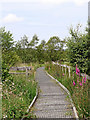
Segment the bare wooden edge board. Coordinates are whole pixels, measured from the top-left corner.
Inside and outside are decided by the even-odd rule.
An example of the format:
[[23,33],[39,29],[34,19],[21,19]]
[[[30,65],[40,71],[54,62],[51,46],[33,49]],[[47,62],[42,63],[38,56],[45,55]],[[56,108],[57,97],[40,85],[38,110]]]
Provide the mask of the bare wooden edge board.
[[[38,89],[37,87],[36,92],[36,94],[28,108],[26,112],[28,113],[34,104],[38,96],[38,92],[39,94]],[[25,118],[23,117],[21,120],[23,120]]]
[[9,72],[9,74],[31,74],[28,72],[29,73],[23,72]]
[[68,94],[71,102],[71,106],[72,105],[75,116],[76,120],[79,120],[79,118],[75,107],[71,97],[70,93],[67,88],[63,85],[56,79],[49,74],[48,75],[47,71],[45,71],[47,75],[56,81]]

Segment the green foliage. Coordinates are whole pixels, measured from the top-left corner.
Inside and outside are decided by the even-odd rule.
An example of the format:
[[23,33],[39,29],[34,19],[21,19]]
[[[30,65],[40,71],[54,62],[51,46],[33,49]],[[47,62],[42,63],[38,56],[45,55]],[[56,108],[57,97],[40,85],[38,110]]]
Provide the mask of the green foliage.
[[34,73],[30,73],[32,74],[26,79],[26,76],[24,75],[13,75],[12,78],[13,76],[13,80],[12,82],[9,77],[9,80],[7,77],[6,79],[3,83],[3,87],[2,90],[3,88],[2,107],[3,117],[6,117],[7,115],[7,118],[18,118],[18,119],[23,117],[25,115],[28,108],[34,97],[36,93],[36,82],[34,80]]
[[81,71],[82,72],[87,72],[88,67],[87,62],[88,64],[88,55],[87,57],[88,49],[87,44],[88,38],[87,40],[87,35],[85,34],[80,33],[79,29],[80,29],[81,26],[79,24],[76,29],[73,29],[71,26],[70,31],[70,35],[72,36],[67,39],[67,44],[68,50],[67,48],[68,53],[68,57],[70,62],[72,65],[72,66],[76,66],[74,65],[78,64],[79,68]]
[[37,49],[36,53],[38,62],[40,63],[44,63],[45,59],[45,43],[47,43],[43,40],[42,40],[40,45],[39,45],[36,47]]
[[[28,49],[28,43],[29,45],[28,38],[25,34],[22,38],[21,36],[21,40],[17,42],[15,46],[16,48],[16,52],[17,54],[20,58],[23,63],[27,62],[28,56],[27,52],[28,53],[30,52],[26,49]],[[29,57],[30,57],[30,56],[29,55]]]
[[30,47],[34,47],[38,44],[39,40],[37,35],[35,34],[29,44]]
[[[90,117],[89,113],[90,113],[89,105],[88,107],[89,103],[88,92],[89,88],[88,83],[89,85],[89,81],[86,79],[86,82],[84,83],[81,82],[86,78],[81,77],[80,78],[77,74],[76,76],[75,69],[75,67],[72,72],[71,70],[71,75],[69,79],[68,69],[66,69],[66,74],[65,71],[64,67],[62,72],[62,67],[61,67],[57,65],[49,64],[49,63],[45,65],[45,68],[49,74],[50,74],[60,82],[69,90],[74,103],[76,108],[78,112],[79,118],[84,119],[88,119]],[[73,85],[73,80],[75,83],[75,85]],[[81,83],[83,84],[80,84]]]
[[21,39],[21,40],[17,42],[15,46],[16,46],[16,52],[17,54],[21,59],[23,63],[37,62],[37,56],[36,45],[37,45],[39,40],[37,35],[34,35],[31,41],[30,42],[29,44],[28,38],[25,34]]
[[90,19],[88,22],[88,28],[86,28],[86,30],[88,33],[86,37],[87,37],[87,46],[88,50],[87,57],[88,55],[88,60],[87,65],[88,63],[88,67],[87,72],[89,76],[90,74]]
[[[60,37],[54,36],[53,37],[52,36],[46,44],[46,45],[45,49],[46,47],[47,59],[48,57],[47,61],[56,61],[62,59],[63,59],[62,52],[63,54],[63,46],[64,42],[63,42],[58,38]],[[61,59],[61,57],[62,57],[62,58]]]
[[[39,40],[37,35],[34,35],[31,41],[29,43],[27,38],[26,37],[25,42],[21,42],[25,39],[22,39],[16,43],[16,51],[17,55],[21,58],[22,62],[25,63],[36,62],[43,63],[47,61],[54,61],[67,59],[65,57],[66,52],[63,49],[64,43],[65,45],[65,40],[63,41],[60,40],[59,37],[55,36],[51,37],[47,43],[46,44],[45,40],[42,40],[40,44],[38,45]],[[23,44],[27,46],[22,47],[22,43],[25,43]],[[25,38],[24,36],[23,38]]]
[[9,70],[8,66],[3,62],[2,63],[2,82],[6,80],[5,79],[10,77]]
[[20,45],[21,43],[21,48],[26,48],[28,45],[28,38],[25,34],[22,38],[21,36]]
[[9,66],[11,66],[15,64],[16,62],[20,60],[16,53],[14,48],[13,45],[14,45],[14,41],[11,33],[9,32],[11,31],[5,31],[5,28],[0,28],[0,36],[2,48],[2,58],[3,62]]

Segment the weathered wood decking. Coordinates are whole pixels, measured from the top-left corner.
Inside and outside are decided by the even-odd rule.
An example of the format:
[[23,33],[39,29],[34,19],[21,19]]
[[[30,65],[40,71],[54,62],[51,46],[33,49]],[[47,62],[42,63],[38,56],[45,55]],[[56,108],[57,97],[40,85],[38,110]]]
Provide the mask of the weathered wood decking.
[[38,68],[36,72],[36,79],[38,82],[39,88],[40,86],[40,92],[38,97],[32,109],[33,109],[34,116],[35,114],[37,118],[75,118],[75,117],[72,105],[71,104],[69,97],[68,99],[68,94],[57,84],[55,80],[51,79],[45,72],[43,66],[42,68]]

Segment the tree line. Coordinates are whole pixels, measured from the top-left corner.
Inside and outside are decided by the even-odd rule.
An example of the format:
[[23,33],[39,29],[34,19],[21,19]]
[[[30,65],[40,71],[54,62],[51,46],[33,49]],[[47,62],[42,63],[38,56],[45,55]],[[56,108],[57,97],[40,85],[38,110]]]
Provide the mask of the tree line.
[[10,31],[6,31],[5,28],[5,27],[0,28],[0,45],[2,45],[2,69],[4,65],[5,66],[11,67],[12,66],[18,62],[27,63],[33,62],[37,62],[41,63],[55,61],[65,62],[69,62],[72,66],[76,66],[74,65],[78,64],[79,68],[82,72],[86,72],[86,73],[90,74],[89,71],[89,64],[90,66],[89,57],[89,51],[90,47],[89,46],[90,34],[88,34],[90,30],[87,28],[84,33],[81,33],[80,30],[81,25],[76,25],[78,26],[74,29],[72,26],[69,31],[69,32],[71,36],[66,38],[62,40],[57,36],[53,36],[46,42],[45,40],[41,40],[41,42],[36,34],[33,36],[31,40],[25,35],[19,40],[18,41],[14,41],[12,33]]

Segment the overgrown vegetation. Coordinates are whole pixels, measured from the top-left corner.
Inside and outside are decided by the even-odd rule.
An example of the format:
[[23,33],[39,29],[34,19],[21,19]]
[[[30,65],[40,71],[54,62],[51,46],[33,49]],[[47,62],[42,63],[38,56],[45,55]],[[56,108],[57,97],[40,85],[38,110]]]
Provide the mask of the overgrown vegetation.
[[62,67],[48,63],[49,64],[46,64],[45,68],[49,74],[50,74],[59,81],[70,91],[71,95],[72,98],[78,112],[79,118],[80,118],[88,119],[90,117],[89,112],[90,114],[89,103],[88,89],[89,91],[88,83],[88,79],[87,81],[86,77],[81,77],[80,74],[80,70],[78,73],[75,69],[74,67],[71,71],[71,75],[69,79],[69,76],[68,69],[66,69],[66,74],[65,71],[64,67],[62,72]]
[[88,49],[89,51],[88,44],[88,37],[87,39],[88,34],[84,34],[80,32],[80,27],[82,26],[78,25],[77,25],[76,29],[73,29],[73,27],[70,28],[70,33],[71,37],[68,37],[67,40],[67,44],[68,58],[71,64],[71,65],[75,67],[75,66],[77,63],[81,72],[85,72],[86,74],[86,71],[89,75],[88,66],[89,68],[88,63],[89,60],[88,55]]
[[[34,71],[32,70],[30,75],[26,77],[25,73],[24,75],[8,75],[10,76],[6,78],[5,81],[1,82],[3,83],[3,88],[2,88],[3,90],[2,95],[3,93],[2,102],[3,100],[2,104],[2,107],[3,117],[8,118],[21,118],[26,114],[27,114],[26,112],[35,95],[36,95],[36,82],[34,80]],[[30,118],[34,116],[31,116],[33,115],[29,116]]]
[[[90,70],[89,63],[89,51],[90,47],[89,46],[89,42],[90,34],[87,34],[90,32],[81,33],[80,31],[80,27],[82,27],[78,24],[75,30],[73,27],[71,27],[69,32],[71,36],[72,37],[68,37],[62,40],[57,36],[53,36],[46,42],[45,40],[41,40],[41,44],[39,41],[40,41],[37,35],[35,34],[30,41],[26,35],[20,38],[22,39],[15,42],[13,38],[13,35],[9,32],[11,31],[5,31],[5,28],[0,28],[0,35],[2,47],[2,54],[3,62],[9,66],[10,67],[16,63],[17,62],[28,63],[32,62],[36,63],[37,62],[41,63],[53,61],[61,61],[68,62],[73,66],[75,67],[76,64],[78,64],[80,71],[85,73],[90,74],[89,71]],[[87,31],[89,31],[88,28]]]
[[[80,33],[80,25],[78,25],[75,30],[72,26],[69,31],[71,36],[72,37],[68,37],[62,40],[57,36],[53,36],[46,42],[45,40],[41,40],[41,44],[39,41],[39,37],[35,34],[30,41],[26,35],[25,35],[19,40],[15,42],[13,38],[13,36],[10,31],[6,31],[4,27],[0,28],[0,47],[2,44],[2,49],[1,48],[0,51],[1,51],[2,50],[2,56],[0,52],[0,59],[2,63],[2,72],[3,92],[3,116],[11,118],[15,117],[16,118],[20,118],[24,115],[28,105],[32,100],[35,94],[36,86],[36,84],[34,80],[34,73],[38,67],[43,65],[46,62],[58,61],[61,63],[65,63],[65,62],[69,64],[74,68],[76,64],[77,64],[81,72],[86,73],[90,76],[90,68],[89,53],[90,47],[89,43],[90,35],[90,29],[87,29],[88,33]],[[49,72],[68,88],[70,91],[79,113],[80,117],[88,117],[87,96],[88,88],[87,83],[88,85],[88,80],[81,88],[81,86],[78,88],[76,80],[79,79],[81,81],[82,78],[78,78],[77,74],[73,77],[72,72],[71,77],[72,78],[68,78],[68,74],[64,75],[57,65],[57,67],[51,65],[47,65],[47,71],[49,68]],[[21,75],[17,75],[11,76],[9,73],[10,66],[11,67],[15,65],[20,66],[21,63],[25,65],[26,63],[30,66],[34,68],[32,72],[32,73],[26,81],[26,76]],[[75,80],[76,86],[73,86],[73,80]],[[25,95],[24,92],[27,91]],[[1,56],[2,58],[2,62],[1,60]],[[27,104],[27,100],[29,101]],[[86,98],[85,96],[86,93]]]

